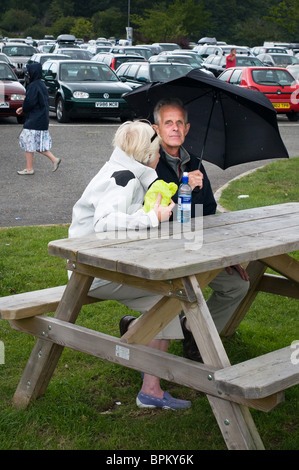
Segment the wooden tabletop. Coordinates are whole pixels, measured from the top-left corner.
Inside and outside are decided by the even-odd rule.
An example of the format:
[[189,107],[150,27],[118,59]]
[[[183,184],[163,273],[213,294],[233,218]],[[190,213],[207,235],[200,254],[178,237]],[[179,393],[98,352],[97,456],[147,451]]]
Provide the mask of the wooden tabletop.
[[209,271],[240,263],[291,252],[299,249],[299,203],[289,203],[207,216],[192,221],[193,226],[188,226],[182,237],[181,231],[182,225],[176,222],[169,224],[163,222],[159,230],[122,232],[118,234],[102,233],[83,238],[65,239],[50,242],[48,248],[49,254],[110,271],[133,275],[144,279],[161,280],[173,279]]

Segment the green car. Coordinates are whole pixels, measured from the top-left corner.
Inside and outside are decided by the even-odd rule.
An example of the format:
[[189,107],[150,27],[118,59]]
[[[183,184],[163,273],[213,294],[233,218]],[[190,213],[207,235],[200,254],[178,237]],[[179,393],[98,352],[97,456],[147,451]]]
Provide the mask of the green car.
[[134,113],[128,103],[123,99],[123,95],[132,89],[129,85],[122,82],[110,68],[105,64],[92,62],[88,60],[52,60],[50,59],[43,64],[43,79],[47,87],[49,95],[49,110],[56,113],[58,122],[68,122],[70,119],[78,117],[96,117],[105,118],[109,117],[118,118],[123,122],[134,118]]

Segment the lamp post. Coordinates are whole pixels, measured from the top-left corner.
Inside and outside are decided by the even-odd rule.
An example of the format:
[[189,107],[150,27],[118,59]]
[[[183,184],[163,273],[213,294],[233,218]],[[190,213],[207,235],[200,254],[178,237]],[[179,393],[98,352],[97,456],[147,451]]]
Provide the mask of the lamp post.
[[128,0],[128,24],[126,29],[127,33],[127,39],[129,43],[129,45],[133,45],[132,44],[133,28],[130,27],[130,0]]

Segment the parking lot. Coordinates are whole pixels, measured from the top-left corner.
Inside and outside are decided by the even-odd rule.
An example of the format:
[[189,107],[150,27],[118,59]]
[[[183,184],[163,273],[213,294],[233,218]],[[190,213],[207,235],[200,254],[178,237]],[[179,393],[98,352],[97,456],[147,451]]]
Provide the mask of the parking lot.
[[[73,205],[81,195],[87,184],[109,157],[112,149],[111,143],[116,130],[121,121],[115,119],[105,120],[79,120],[66,124],[59,124],[53,114],[50,120],[50,131],[53,142],[53,154],[62,158],[62,163],[57,172],[53,173],[49,160],[43,156],[36,154],[34,164],[35,172],[34,176],[19,176],[16,171],[25,168],[25,153],[20,149],[18,139],[22,126],[17,124],[15,118],[0,118],[1,146],[0,153],[1,157],[0,196],[0,227],[70,223]],[[208,162],[204,164],[215,191],[236,176],[257,167],[264,165],[268,161],[262,161],[232,167],[224,171]],[[278,118],[280,133],[289,152],[290,157],[299,156],[299,123],[291,123],[283,116]]]

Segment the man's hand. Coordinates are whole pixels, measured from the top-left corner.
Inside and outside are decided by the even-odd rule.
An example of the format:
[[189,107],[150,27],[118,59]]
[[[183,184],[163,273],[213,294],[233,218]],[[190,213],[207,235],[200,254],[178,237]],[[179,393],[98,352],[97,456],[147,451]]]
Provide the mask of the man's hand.
[[192,189],[192,191],[195,187],[199,187],[201,190],[203,186],[203,173],[198,170],[193,170],[195,171],[188,172],[189,182],[189,184]]
[[154,210],[156,214],[159,221],[160,222],[168,221],[172,214],[172,211],[175,205],[175,203],[171,200],[170,204],[166,207],[161,206],[160,204],[162,199],[162,196],[159,192],[156,202],[154,206]]
[[242,266],[238,264],[239,265],[235,265],[228,267],[225,268],[228,273],[228,274],[232,274],[232,269],[235,269],[239,274],[243,280],[248,281],[249,279],[249,277],[246,271]]

